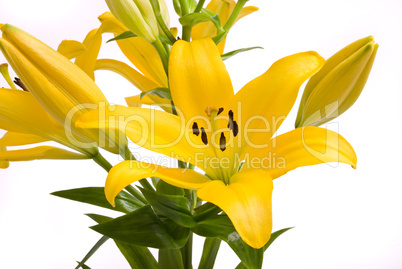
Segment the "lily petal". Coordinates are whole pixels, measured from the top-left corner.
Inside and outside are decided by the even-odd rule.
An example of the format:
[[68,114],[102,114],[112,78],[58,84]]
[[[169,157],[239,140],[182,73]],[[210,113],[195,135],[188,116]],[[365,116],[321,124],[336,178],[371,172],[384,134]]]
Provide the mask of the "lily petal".
[[8,132],[0,139],[0,147],[11,146],[18,146],[32,144],[44,142],[49,141],[49,139],[33,134],[26,133]]
[[245,153],[251,148],[266,147],[269,140],[279,127],[295,103],[299,89],[302,83],[320,69],[325,61],[322,57],[315,52],[311,51],[296,54],[283,58],[274,63],[265,73],[246,84],[234,97],[231,105],[240,126],[243,131],[241,134],[241,147]]
[[83,42],[83,44],[86,48],[85,52],[82,53],[76,57],[75,64],[81,68],[86,74],[94,80],[95,79],[94,75],[94,71],[96,60],[98,57],[102,42],[102,33],[101,29],[94,29],[88,33]]
[[189,42],[183,41],[178,41],[173,45],[170,56],[169,65],[169,75],[171,94],[176,106],[180,109],[188,120],[195,116],[205,115],[205,111],[207,107],[213,107],[220,108],[234,95],[231,81],[228,73],[215,44],[210,37]]
[[[9,166],[9,162],[7,161],[0,161],[0,169],[7,169]],[[0,147],[0,155],[2,151],[7,151],[6,147]]]
[[147,177],[158,177],[168,183],[177,187],[196,190],[205,186],[210,180],[205,176],[191,169],[169,168],[157,165],[136,161],[125,161],[118,164],[111,169],[106,179],[105,190],[106,197],[110,204],[114,205],[114,199],[125,187],[132,183]]
[[249,170],[242,171],[234,175],[230,180],[230,184],[226,185],[221,181],[218,180],[212,181],[197,191],[197,196],[202,199],[218,206],[226,213],[231,220],[235,228],[243,240],[249,245],[257,249],[263,247],[268,241],[270,237],[272,229],[272,209],[271,202],[273,186],[272,180],[269,174],[262,170]]
[[63,149],[58,148],[49,146],[41,146],[38,147],[27,149],[8,151],[0,151],[0,161],[28,161],[42,159],[52,159],[56,160],[61,159],[89,159],[89,157],[85,155],[68,151]]
[[189,127],[187,127],[182,117],[158,110],[133,107],[126,107],[117,105],[110,107],[101,113],[97,110],[91,111],[83,115],[77,122],[77,127],[86,128],[94,128],[118,130],[125,133],[134,143],[147,149],[156,152],[187,162],[191,163],[203,169],[209,175],[215,175],[216,171],[203,161],[204,157],[209,156],[214,156],[210,148],[205,146],[202,142],[197,140],[193,141],[191,139],[193,136]]
[[291,170],[299,167],[331,162],[339,162],[351,165],[354,169],[356,167],[357,159],[356,153],[347,140],[337,133],[323,128],[309,126],[299,128],[273,138],[271,148],[266,150],[260,151],[259,158],[269,157],[273,158],[277,161],[271,160],[271,167],[265,167],[274,179],[279,177]]
[[70,59],[71,59],[75,58],[81,54],[86,51],[86,49],[85,45],[78,41],[72,40],[63,40],[59,45],[57,51],[67,58]]
[[[148,78],[152,80],[161,87],[168,87],[167,78],[160,58],[154,47],[147,41],[140,37],[134,37],[128,39],[118,40],[116,41],[123,54],[133,63],[136,68]],[[109,12],[107,12],[98,17],[102,23],[101,28],[103,33],[112,33],[117,36],[129,30]]]
[[144,96],[141,100],[141,95],[137,95],[133,96],[127,97],[125,99],[128,106],[131,107],[140,107],[143,105],[155,105],[155,103],[152,99],[147,96]]

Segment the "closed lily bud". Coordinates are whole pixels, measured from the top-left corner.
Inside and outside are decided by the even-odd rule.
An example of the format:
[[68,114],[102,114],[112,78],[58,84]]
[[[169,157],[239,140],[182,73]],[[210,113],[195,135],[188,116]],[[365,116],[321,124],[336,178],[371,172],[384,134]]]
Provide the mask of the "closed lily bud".
[[359,97],[365,85],[371,70],[377,52],[378,46],[374,41],[372,36],[370,36],[356,41],[347,46],[329,58],[321,69],[311,78],[307,84],[302,97],[295,125],[296,128],[304,126],[319,126],[339,116],[351,107]]
[[[118,20],[122,22],[130,31],[152,43],[158,38],[159,34],[159,30],[157,20],[151,4],[149,0],[105,0],[110,10]],[[167,26],[169,25],[169,17],[167,8],[164,0],[158,0],[162,17]]]
[[[117,145],[120,142],[113,143],[104,137],[103,133],[100,134],[98,130],[87,130],[75,127],[75,122],[81,115],[89,110],[98,108],[98,104],[107,105],[108,101],[93,80],[81,69],[65,57],[34,37],[18,28],[8,24],[4,24],[1,28],[3,34],[0,40],[0,49],[7,60],[22,81],[26,88],[40,104],[55,120],[61,124],[70,135],[74,134],[79,140],[73,142],[83,144],[78,147],[93,147],[93,142],[98,142],[98,145],[106,149],[115,153],[119,152]],[[120,140],[122,149],[125,146],[126,140]]]

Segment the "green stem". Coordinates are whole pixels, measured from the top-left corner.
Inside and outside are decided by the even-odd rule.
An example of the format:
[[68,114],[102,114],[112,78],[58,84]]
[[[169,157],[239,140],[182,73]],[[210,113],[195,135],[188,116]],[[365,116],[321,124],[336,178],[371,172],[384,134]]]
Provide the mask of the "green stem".
[[205,2],[205,0],[199,0],[199,1],[194,11],[194,13],[196,13],[200,12]]
[[167,75],[168,73],[168,62],[169,58],[168,54],[165,49],[162,43],[159,39],[156,39],[152,44],[157,51],[161,59],[164,69],[166,73]]
[[159,2],[154,0],[155,1],[150,1],[151,4],[156,18],[158,23],[158,24],[167,38],[171,41],[171,42],[173,45],[176,40],[174,36],[173,36],[165,23],[161,15],[160,10]]
[[193,234],[194,233],[190,232],[188,240],[184,247],[181,249],[183,261],[184,269],[192,269],[192,248],[193,238]]
[[239,0],[236,5],[232,13],[227,21],[223,27],[225,31],[228,31],[232,26],[235,22],[241,11],[248,0]]
[[106,172],[109,172],[110,170],[113,166],[99,153],[92,159],[96,162],[96,163],[106,170]]
[[[192,28],[188,26],[183,26],[182,31],[182,39],[189,42],[191,37],[191,32]],[[188,5],[188,0],[180,0],[180,3],[182,11],[182,16],[184,16],[189,13],[190,13],[190,9]]]
[[198,269],[213,269],[217,255],[221,242],[221,240],[217,238],[205,238],[205,240],[202,255]]
[[189,26],[183,26],[183,30],[182,39],[186,41],[190,42],[192,28]]

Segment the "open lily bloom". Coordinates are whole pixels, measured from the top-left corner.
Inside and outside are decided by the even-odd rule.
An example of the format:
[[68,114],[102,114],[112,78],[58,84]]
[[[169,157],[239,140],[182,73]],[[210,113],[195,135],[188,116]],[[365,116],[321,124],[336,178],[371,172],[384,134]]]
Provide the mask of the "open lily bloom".
[[[205,8],[216,13],[219,15],[222,25],[223,25],[227,22],[235,7],[237,3],[233,0],[211,0],[209,4]],[[195,26],[192,30],[191,38],[194,40],[207,37],[214,38],[217,34],[217,30],[212,22],[204,22]],[[242,9],[239,15],[236,20],[236,22],[242,18],[258,10],[258,8],[253,6],[247,6]],[[219,53],[223,54],[226,41],[224,38],[218,45]]]
[[[178,116],[161,111],[115,106],[103,115],[96,111],[91,111],[83,115],[77,123],[79,127],[96,128],[101,125],[111,128],[125,128],[125,132],[132,141],[143,147],[192,164],[203,170],[205,174],[190,169],[170,168],[138,161],[126,161],[114,166],[107,177],[105,190],[108,201],[113,204],[115,196],[127,185],[146,177],[158,177],[172,185],[197,191],[198,197],[219,206],[229,217],[241,237],[246,243],[255,248],[262,248],[269,240],[272,228],[271,197],[273,186],[272,180],[298,167],[328,162],[341,162],[356,166],[356,155],[350,144],[337,133],[318,127],[309,127],[299,128],[273,138],[273,136],[294,104],[301,84],[321,68],[325,60],[314,52],[299,53],[281,59],[273,64],[268,71],[250,82],[235,94],[227,71],[216,46],[211,39],[207,38],[191,42],[179,41],[174,44],[171,52],[169,66],[169,75],[172,97],[178,111]],[[276,163],[266,158],[277,159]]]

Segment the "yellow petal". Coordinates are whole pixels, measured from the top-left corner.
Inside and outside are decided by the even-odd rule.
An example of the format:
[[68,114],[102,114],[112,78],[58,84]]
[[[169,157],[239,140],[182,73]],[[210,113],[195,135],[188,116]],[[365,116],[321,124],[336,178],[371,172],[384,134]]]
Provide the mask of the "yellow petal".
[[272,209],[271,202],[273,186],[271,177],[268,173],[262,170],[249,170],[235,174],[230,180],[230,184],[226,185],[221,181],[216,180],[209,183],[204,187],[200,188],[197,192],[197,196],[204,200],[212,203],[220,207],[228,216],[242,239],[249,245],[257,249],[263,247],[268,241],[270,237],[272,229]]
[[132,183],[147,177],[158,177],[170,184],[181,188],[192,189],[196,190],[206,185],[210,180],[205,176],[191,169],[169,168],[157,165],[136,161],[124,161],[113,167],[110,171],[106,180],[105,189],[106,198],[114,207],[114,199],[125,187]]
[[134,96],[126,97],[125,99],[128,106],[131,107],[142,107],[140,106],[144,104],[147,105],[155,105],[155,102],[147,96],[144,96],[142,99],[140,95],[136,95]]
[[4,78],[8,84],[12,89],[17,89],[11,78],[9,74],[8,68],[8,64],[6,63],[0,65],[0,72],[1,74]]
[[195,116],[206,116],[205,111],[208,106],[220,108],[233,96],[233,87],[228,73],[215,44],[210,38],[206,38],[190,42],[182,41],[178,41],[173,45],[169,62],[169,76],[171,93],[176,107],[182,111],[187,120]]
[[133,107],[129,107],[117,106],[111,106],[104,111],[91,111],[83,115],[77,122],[77,126],[84,128],[116,129],[123,132],[136,144],[150,150],[187,162],[191,163],[201,168],[210,176],[214,176],[218,169],[213,169],[205,160],[206,157],[215,155],[210,148],[205,146],[200,140],[192,140],[191,128],[187,126],[182,118],[166,112],[158,110]]
[[0,128],[9,131],[19,133],[25,133],[39,136],[45,139],[52,140],[82,152],[86,152],[86,154],[95,155],[97,154],[97,150],[92,143],[92,145],[85,149],[78,147],[67,138],[64,127],[61,125],[48,114],[35,99],[30,92],[8,89],[0,89]]
[[[128,39],[118,40],[117,43],[123,53],[134,65],[138,70],[148,78],[152,80],[161,87],[168,87],[167,78],[160,58],[154,47],[147,41],[140,37],[134,37]],[[129,30],[113,16],[110,12],[107,12],[98,17],[102,24],[101,28],[104,33],[112,33],[117,36]]]
[[254,148],[261,148],[266,147],[269,140],[279,127],[293,106],[297,96],[299,88],[303,82],[319,70],[324,63],[324,59],[315,52],[311,52],[298,53],[281,59],[276,62],[262,75],[256,78],[244,86],[235,96],[231,104],[237,122],[241,127],[241,147],[245,153]]
[[266,169],[274,179],[292,170],[299,167],[331,162],[339,162],[348,164],[355,168],[357,161],[357,157],[354,150],[347,140],[337,133],[323,128],[315,127],[301,127],[273,138],[272,145],[270,149],[260,151],[258,156],[261,160],[265,159],[262,164],[264,166],[269,165],[266,167],[260,167]]
[[38,147],[27,149],[8,151],[0,151],[0,161],[28,161],[42,159],[88,159],[89,157],[85,155],[72,152],[62,149],[54,147],[48,146],[42,146]]
[[79,55],[86,51],[86,49],[85,45],[80,42],[73,40],[63,40],[59,45],[57,51],[66,57],[66,58],[71,59],[75,58]]
[[32,144],[44,142],[49,141],[49,139],[33,134],[26,133],[8,132],[0,139],[0,147],[4,146],[18,146]]
[[82,53],[76,57],[75,64],[81,68],[86,74],[94,80],[94,74],[95,64],[101,47],[102,41],[102,29],[94,29],[89,32],[83,42],[83,44],[87,49]]
[[[0,161],[0,169],[5,169],[9,167],[9,162],[7,161]],[[0,155],[2,151],[7,151],[6,147],[0,147]]]

